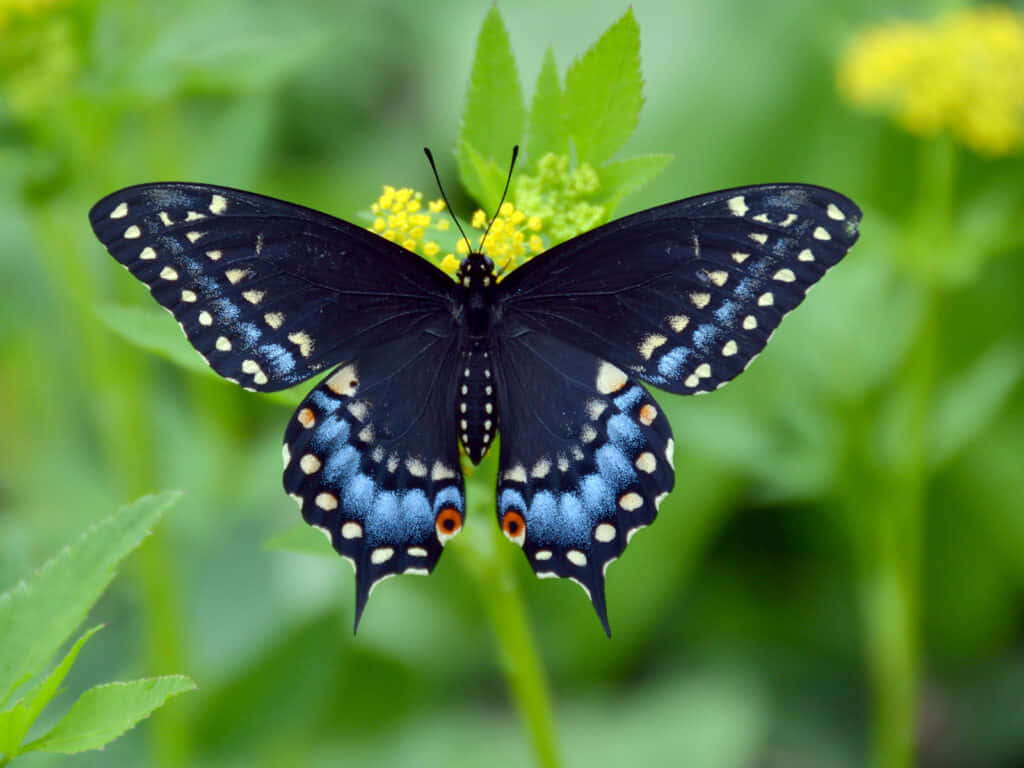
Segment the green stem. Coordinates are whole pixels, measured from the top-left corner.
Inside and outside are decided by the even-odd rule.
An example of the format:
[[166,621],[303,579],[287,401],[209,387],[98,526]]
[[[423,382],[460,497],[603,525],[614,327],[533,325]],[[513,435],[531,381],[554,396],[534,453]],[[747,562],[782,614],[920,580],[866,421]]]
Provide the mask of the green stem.
[[928,440],[934,387],[938,325],[938,266],[945,257],[952,220],[955,149],[947,139],[928,144],[922,160],[917,209],[906,239],[908,272],[918,284],[921,301],[921,323],[898,379],[892,382],[878,425],[884,438],[862,441],[863,465],[873,492],[851,487],[848,498],[860,498],[852,513],[872,522],[872,532],[861,540],[862,588],[867,661],[873,690],[873,731],[871,764],[879,768],[910,768],[915,762],[915,741],[920,670],[920,589],[921,551],[928,478]]
[[[495,637],[502,671],[533,749],[537,764],[545,768],[559,768],[562,764],[557,742],[550,693],[542,661],[539,655],[509,556],[515,554],[495,525],[487,525],[493,515],[493,506],[489,503],[474,505],[473,522],[459,538],[460,563],[472,574]],[[476,470],[474,479],[492,475],[496,447],[491,450],[489,459]],[[484,497],[485,491],[479,482],[469,484],[473,496]],[[492,476],[489,488],[495,487]]]

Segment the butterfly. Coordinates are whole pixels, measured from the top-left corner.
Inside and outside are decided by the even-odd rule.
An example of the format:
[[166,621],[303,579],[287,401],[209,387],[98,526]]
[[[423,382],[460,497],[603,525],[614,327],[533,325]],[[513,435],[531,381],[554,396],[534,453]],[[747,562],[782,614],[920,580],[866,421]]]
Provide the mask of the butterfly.
[[674,485],[673,438],[668,419],[641,382],[678,394],[700,394],[717,389],[746,369],[784,318],[857,240],[861,211],[850,199],[830,189],[804,184],[766,184],[712,192],[635,213],[560,243],[500,279],[490,258],[478,251],[463,258],[454,279],[417,255],[363,228],[305,207],[237,189],[194,183],[150,183],[122,189],[99,201],[88,214],[98,240],[175,316],[189,341],[218,374],[252,391],[276,392],[329,370],[288,421],[283,449],[284,485],[308,524],[320,529],[356,572],[355,626],[376,583],[399,573],[429,574],[466,519],[466,501],[459,447],[478,464],[501,432],[496,499],[497,522],[507,538],[520,547],[537,576],[570,578],[585,590],[609,636],[604,584],[607,566],[621,555],[634,534],[651,523]]

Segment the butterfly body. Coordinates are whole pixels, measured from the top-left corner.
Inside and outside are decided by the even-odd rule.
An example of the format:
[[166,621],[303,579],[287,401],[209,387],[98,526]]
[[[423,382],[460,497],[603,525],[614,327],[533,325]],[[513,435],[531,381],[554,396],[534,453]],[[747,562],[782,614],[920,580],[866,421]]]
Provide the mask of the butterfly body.
[[462,528],[467,508],[458,445],[477,464],[501,433],[496,505],[498,524],[540,577],[568,577],[586,590],[607,632],[604,574],[637,531],[651,523],[674,484],[673,440],[668,418],[640,382],[685,395],[716,390],[747,367],[786,315],[856,241],[861,213],[853,202],[832,190],[803,184],[763,184],[688,198],[619,219],[552,248],[499,280],[487,255],[469,253],[453,279],[419,257],[359,227],[307,208],[243,191],[201,184],[161,183],[125,188],[101,200],[89,213],[93,229],[113,256],[149,287],[155,299],[175,316],[190,341],[219,374],[251,390],[276,391],[330,370],[300,405],[285,430],[284,485],[308,523],[322,530],[338,552],[356,567],[356,622],[374,586],[389,575],[432,572],[446,543]]

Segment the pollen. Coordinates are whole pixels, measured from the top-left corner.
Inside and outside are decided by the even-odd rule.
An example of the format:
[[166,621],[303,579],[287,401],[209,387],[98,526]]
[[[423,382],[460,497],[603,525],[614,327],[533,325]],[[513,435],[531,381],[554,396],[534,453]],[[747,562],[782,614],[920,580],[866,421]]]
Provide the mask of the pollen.
[[955,11],[924,22],[889,22],[867,30],[854,40],[839,63],[838,86],[843,96],[855,106],[887,113],[911,134],[929,138],[946,130],[974,152],[993,156],[1010,154],[1024,146],[1024,18],[1007,8],[992,6]]

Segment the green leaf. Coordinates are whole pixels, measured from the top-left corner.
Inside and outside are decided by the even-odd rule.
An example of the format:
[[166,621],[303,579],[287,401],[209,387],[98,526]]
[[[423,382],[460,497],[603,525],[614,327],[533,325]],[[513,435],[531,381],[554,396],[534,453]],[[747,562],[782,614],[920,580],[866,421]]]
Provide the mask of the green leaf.
[[[480,30],[456,151],[460,176],[469,193],[482,205],[489,208],[497,204],[501,189],[493,196],[479,172],[480,160],[494,164],[500,169],[507,165],[514,145],[522,143],[525,126],[526,113],[514,58],[506,30],[496,6],[492,6]],[[469,154],[470,148],[479,154],[479,159],[472,158]]]
[[531,167],[535,167],[542,156],[550,152],[557,154],[568,154],[568,134],[564,117],[562,89],[553,51],[549,46],[545,54],[534,92],[529,117],[525,153]]
[[268,550],[288,551],[303,554],[337,557],[333,547],[326,539],[324,535],[304,523],[298,523],[280,533],[273,535],[264,542],[264,548]]
[[[108,303],[97,308],[96,313],[103,324],[122,338],[136,346],[154,353],[187,370],[198,373],[221,382],[226,381],[204,361],[175,324],[169,321],[165,313],[153,307],[141,307]],[[291,389],[270,393],[263,393],[264,398],[288,405],[297,405],[303,397],[301,390]]]
[[933,467],[951,459],[989,424],[1004,406],[1024,373],[1024,352],[1015,344],[996,344],[966,372],[948,383],[943,391],[938,392],[931,427],[930,460]]
[[173,696],[196,689],[195,683],[183,674],[98,685],[88,690],[79,697],[68,712],[49,733],[26,746],[22,752],[35,751],[73,753],[102,748],[144,719]]
[[45,680],[28,693],[15,707],[0,714],[0,754],[12,756],[20,753],[20,745],[28,731],[49,702],[53,699],[85,642],[100,629],[101,624],[90,629],[79,638],[60,663]]
[[28,582],[24,581],[0,596],[0,686],[0,706],[21,683],[39,673],[69,635],[80,624],[90,608],[114,577],[116,567],[150,532],[163,514],[181,495],[177,491],[144,497],[89,529],[80,539],[47,562]]
[[586,161],[595,166],[602,165],[622,146],[635,130],[643,101],[640,62],[639,28],[630,9],[579,59],[567,71],[564,99],[565,113],[569,133],[575,145],[577,163]]
[[186,369],[220,378],[202,359],[175,324],[169,321],[166,314],[155,308],[112,304],[104,304],[97,308],[97,315],[106,326],[124,339],[141,348],[155,353]]
[[607,163],[599,169],[601,191],[608,190],[610,194],[606,197],[598,196],[596,201],[606,206],[605,215],[609,220],[622,199],[646,185],[664,170],[674,159],[674,155],[666,154],[650,154]]
[[505,184],[507,172],[493,162],[488,160],[474,147],[464,142],[459,144],[460,166],[460,172],[463,176],[464,183],[466,183],[465,172],[471,173],[478,191],[471,190],[474,198],[489,211],[494,209],[497,205]]

